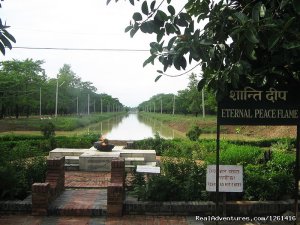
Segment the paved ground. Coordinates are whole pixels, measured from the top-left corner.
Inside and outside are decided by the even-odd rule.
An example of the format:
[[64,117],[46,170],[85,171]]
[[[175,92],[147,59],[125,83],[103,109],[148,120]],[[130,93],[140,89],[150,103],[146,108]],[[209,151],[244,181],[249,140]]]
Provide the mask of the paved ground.
[[[26,215],[8,215],[0,216],[0,224],[3,225],[215,225],[215,222],[204,222],[196,221],[195,217],[175,216],[129,216],[127,215],[120,218],[93,217],[78,217],[62,216],[41,217]],[[292,225],[292,222],[263,223],[249,222],[240,223],[226,222],[220,222],[219,225],[274,225]],[[296,224],[299,225],[300,221]]]
[[108,183],[110,180],[110,172],[94,172],[74,171],[65,171],[65,187],[68,188],[103,188],[107,187]]

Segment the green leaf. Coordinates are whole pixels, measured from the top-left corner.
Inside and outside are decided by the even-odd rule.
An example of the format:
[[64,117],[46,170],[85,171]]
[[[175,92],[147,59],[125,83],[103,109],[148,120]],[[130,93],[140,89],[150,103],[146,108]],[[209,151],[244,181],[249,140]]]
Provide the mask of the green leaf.
[[162,39],[165,33],[164,34],[164,29],[160,29],[160,31],[157,35],[157,42],[160,42]]
[[298,0],[293,0],[293,6],[295,11],[300,15],[300,1]]
[[277,44],[281,37],[281,34],[277,35],[271,35],[271,36],[268,40],[268,49],[270,50]]
[[151,11],[154,11],[155,6],[156,2],[155,0],[151,2],[150,7]]
[[157,10],[157,14],[156,14],[158,19],[161,21],[165,21],[169,18],[168,17],[165,12],[161,11],[162,10]]
[[259,43],[259,40],[258,39],[252,30],[248,29],[245,31],[245,35],[246,37],[250,42],[255,44]]
[[148,4],[146,0],[142,3],[142,10],[143,14],[148,15],[149,13],[148,8]]
[[252,10],[252,18],[254,22],[259,22],[260,16],[260,11],[262,3],[261,2],[257,2],[259,3],[256,3]]
[[5,49],[4,45],[0,42],[0,51],[1,51],[4,56],[5,54]]
[[235,18],[237,18],[240,23],[244,25],[248,20],[248,18],[244,13],[240,12],[237,12],[233,14]]
[[141,21],[142,20],[142,16],[139,12],[135,12],[132,17],[134,20],[135,21]]
[[283,48],[288,49],[292,49],[299,48],[300,46],[300,41],[294,41],[296,42],[291,42],[285,43],[283,44]]
[[16,43],[16,39],[6,30],[3,30],[3,34],[10,40],[15,43]]
[[157,70],[158,73],[163,74],[163,72],[161,70]]
[[107,0],[106,5],[108,5],[109,4],[111,0]]
[[133,37],[136,33],[138,30],[137,28],[133,28],[130,32],[130,36]]
[[175,36],[171,38],[168,43],[167,49],[170,50],[172,49],[170,48],[172,48],[175,41],[177,37],[178,36]]
[[290,26],[296,19],[296,17],[293,17],[289,19],[284,26],[283,30],[286,31]]
[[158,75],[155,80],[156,83],[162,76],[163,75]]
[[147,64],[152,63],[153,63],[155,58],[156,58],[156,55],[151,55],[148,59],[144,61],[143,66],[144,68]]
[[171,5],[169,5],[168,8],[168,10],[172,16],[175,15],[175,8]]
[[130,25],[126,27],[125,30],[126,33],[132,29],[133,27],[134,26]]
[[170,4],[171,2],[171,0],[167,0],[167,3]]
[[10,48],[8,49],[12,49],[12,46],[10,42],[4,35],[0,35],[0,39],[4,45],[4,46]]
[[134,0],[129,0],[129,1],[133,6],[134,4]]
[[282,10],[287,4],[288,2],[289,4],[290,0],[282,0],[280,4],[280,10]]
[[198,83],[197,85],[197,89],[199,92],[202,91],[203,87],[204,88],[206,84],[206,79],[202,78]]

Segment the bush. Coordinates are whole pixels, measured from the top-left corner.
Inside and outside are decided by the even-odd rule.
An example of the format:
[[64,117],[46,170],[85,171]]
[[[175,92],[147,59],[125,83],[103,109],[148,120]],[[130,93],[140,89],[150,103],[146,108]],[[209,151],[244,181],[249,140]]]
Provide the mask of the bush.
[[244,176],[244,185],[245,193],[244,198],[248,200],[279,200],[283,196],[292,195],[293,191],[294,183],[293,173],[286,173],[286,171],[276,171],[272,170],[266,165],[249,165],[245,167]]
[[200,126],[193,126],[186,134],[186,135],[189,139],[189,140],[193,141],[197,141],[198,140],[200,135],[202,132],[202,130],[198,127]]
[[1,178],[0,187],[0,199],[24,199],[28,194],[31,189],[32,184],[35,182],[44,182],[46,173],[46,162],[45,157],[35,157],[28,159],[19,159],[12,162],[8,162],[0,166],[0,180]]
[[48,139],[51,137],[55,136],[55,125],[51,122],[46,122],[48,123],[43,123],[41,126],[41,131],[44,137]]
[[[223,148],[220,152],[220,164],[227,165],[241,165],[256,164],[262,156],[263,154],[263,150],[257,147],[249,146],[238,146],[230,144],[223,146]],[[211,156],[207,158],[208,165],[209,164],[215,164],[216,162],[215,155],[211,155]]]

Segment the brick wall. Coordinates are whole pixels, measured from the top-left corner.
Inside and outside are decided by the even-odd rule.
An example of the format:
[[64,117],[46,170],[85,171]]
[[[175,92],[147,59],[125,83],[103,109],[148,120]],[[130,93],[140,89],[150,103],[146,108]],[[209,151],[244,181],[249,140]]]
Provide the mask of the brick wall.
[[113,159],[111,163],[111,181],[108,186],[107,193],[107,215],[110,216],[122,216],[123,212],[123,204],[125,196],[125,163],[124,159]]
[[[200,215],[202,216],[215,215],[215,203],[210,201],[206,202],[202,201],[172,201],[166,202],[144,201],[138,201],[134,198],[130,198],[125,200],[124,207],[124,214],[141,215],[147,214],[148,215]],[[234,201],[226,202],[226,216],[254,216],[281,215],[287,211],[293,211],[294,204],[294,200],[289,200],[285,201]],[[220,204],[220,214],[222,211],[222,204]]]
[[65,158],[64,157],[60,158],[47,158],[47,171],[45,183],[34,183],[32,186],[32,215],[47,215],[48,207],[50,202],[60,195],[60,193],[64,190],[65,176],[64,166],[65,162]]

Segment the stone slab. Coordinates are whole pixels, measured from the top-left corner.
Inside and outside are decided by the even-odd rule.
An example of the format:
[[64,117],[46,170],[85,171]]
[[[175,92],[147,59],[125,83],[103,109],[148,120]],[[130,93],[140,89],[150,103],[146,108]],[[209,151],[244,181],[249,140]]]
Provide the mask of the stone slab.
[[65,156],[65,164],[79,164],[79,156]]
[[49,152],[49,157],[51,158],[67,156],[79,156],[83,154],[84,153],[90,149],[78,149],[62,148],[57,148]]
[[79,158],[79,167],[81,171],[100,171],[104,172],[107,171],[111,171],[111,162],[114,158],[118,158],[120,157],[120,153],[114,152],[101,152],[97,150],[90,150],[82,154]]

